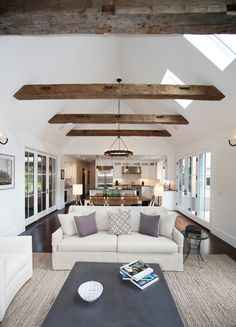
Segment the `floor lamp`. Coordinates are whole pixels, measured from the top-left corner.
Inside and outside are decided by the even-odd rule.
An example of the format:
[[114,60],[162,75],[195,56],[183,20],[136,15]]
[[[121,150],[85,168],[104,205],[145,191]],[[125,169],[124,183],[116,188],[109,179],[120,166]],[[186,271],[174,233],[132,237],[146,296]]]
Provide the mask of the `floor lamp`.
[[80,195],[81,196],[83,193],[83,185],[81,184],[73,184],[73,195],[77,196],[76,197],[76,205],[80,204],[81,206],[82,204]]
[[161,206],[162,204],[162,198],[164,194],[164,185],[162,184],[156,184],[154,188],[154,194],[156,198],[157,196],[157,206]]

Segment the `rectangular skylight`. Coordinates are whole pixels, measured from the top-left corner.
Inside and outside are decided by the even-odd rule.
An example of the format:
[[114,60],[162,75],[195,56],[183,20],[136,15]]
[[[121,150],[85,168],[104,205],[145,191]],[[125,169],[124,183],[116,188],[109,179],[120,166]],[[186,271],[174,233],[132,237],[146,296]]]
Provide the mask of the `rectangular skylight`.
[[[161,82],[161,84],[173,84],[184,85],[183,81],[182,81],[173,73],[172,73],[168,68]],[[193,100],[179,99],[175,99],[176,103],[177,102],[185,109],[191,104]]]
[[184,37],[195,47],[213,63],[222,71],[230,64],[231,64],[236,57],[236,35],[193,35],[185,34]]

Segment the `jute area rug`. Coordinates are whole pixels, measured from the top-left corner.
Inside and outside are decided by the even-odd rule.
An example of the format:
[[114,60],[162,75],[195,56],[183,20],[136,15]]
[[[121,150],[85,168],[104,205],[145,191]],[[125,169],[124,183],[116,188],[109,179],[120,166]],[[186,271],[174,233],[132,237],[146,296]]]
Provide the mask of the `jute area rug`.
[[[202,269],[199,268],[197,261],[196,256],[192,255],[186,260],[184,272],[166,272],[165,276],[179,311],[186,326],[197,327],[202,327],[206,326],[215,327],[236,327],[236,262],[225,255],[209,255],[204,257],[205,261]],[[41,325],[54,300],[68,275],[67,271],[51,271],[51,254],[37,253],[34,256],[34,276],[19,292],[9,307],[7,312],[3,320],[1,327],[37,327]]]

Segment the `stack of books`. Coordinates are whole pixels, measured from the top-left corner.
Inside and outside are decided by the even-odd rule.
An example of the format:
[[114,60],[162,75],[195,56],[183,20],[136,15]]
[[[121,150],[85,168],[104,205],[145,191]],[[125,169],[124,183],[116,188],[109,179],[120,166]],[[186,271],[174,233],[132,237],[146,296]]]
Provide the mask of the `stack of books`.
[[124,280],[128,280],[140,289],[142,290],[151,285],[159,280],[158,275],[154,273],[152,268],[148,265],[139,260],[135,261],[125,265],[120,268],[120,273],[123,281]]

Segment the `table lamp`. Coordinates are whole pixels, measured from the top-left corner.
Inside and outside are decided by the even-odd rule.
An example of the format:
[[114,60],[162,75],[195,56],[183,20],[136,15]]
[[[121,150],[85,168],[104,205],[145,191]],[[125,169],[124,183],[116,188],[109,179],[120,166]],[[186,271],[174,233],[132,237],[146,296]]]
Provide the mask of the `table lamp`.
[[[83,194],[83,185],[81,184],[73,184],[73,190],[72,188],[73,195],[76,195],[76,203],[78,206],[78,202],[81,206],[82,204],[80,196]],[[79,198],[79,202],[78,200]]]

